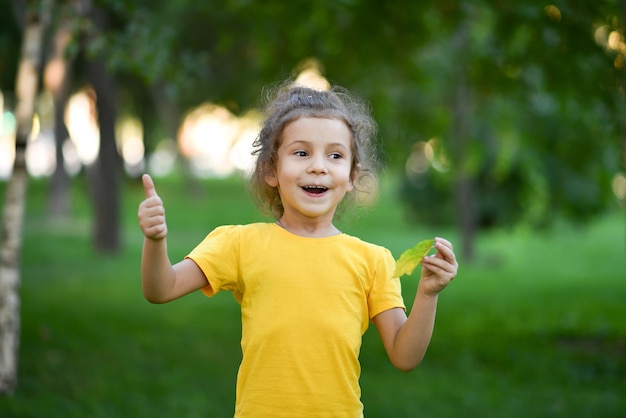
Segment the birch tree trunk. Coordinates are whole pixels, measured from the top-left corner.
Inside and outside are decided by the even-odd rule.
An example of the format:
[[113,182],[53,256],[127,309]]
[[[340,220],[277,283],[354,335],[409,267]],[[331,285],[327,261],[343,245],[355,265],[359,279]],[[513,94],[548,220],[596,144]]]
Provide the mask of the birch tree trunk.
[[25,200],[28,179],[25,163],[25,151],[31,131],[35,100],[39,82],[39,71],[44,30],[48,20],[51,1],[30,1],[26,3],[26,17],[21,54],[16,83],[16,95],[17,99],[16,112],[17,125],[15,161],[12,174],[7,186],[2,219],[2,234],[0,264],[0,394],[9,395],[13,393],[17,382],[17,371],[20,323],[19,306],[20,261]]

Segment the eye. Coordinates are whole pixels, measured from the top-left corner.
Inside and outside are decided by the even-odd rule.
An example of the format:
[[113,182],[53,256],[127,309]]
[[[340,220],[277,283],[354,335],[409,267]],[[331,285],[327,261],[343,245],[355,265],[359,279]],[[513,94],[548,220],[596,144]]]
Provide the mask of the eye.
[[330,154],[329,153],[329,158],[334,159],[339,159],[343,158],[343,155],[341,153],[335,152]]
[[300,157],[304,157],[308,156],[308,153],[306,151],[300,150],[296,150],[298,151],[293,152],[293,155]]

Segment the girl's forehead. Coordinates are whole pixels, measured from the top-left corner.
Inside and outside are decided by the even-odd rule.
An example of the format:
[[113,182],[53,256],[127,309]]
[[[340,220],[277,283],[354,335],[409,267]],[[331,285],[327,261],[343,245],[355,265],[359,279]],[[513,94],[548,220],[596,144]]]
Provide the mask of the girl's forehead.
[[290,117],[288,119],[285,123],[286,126],[300,120],[305,119],[314,121],[325,120],[332,120],[344,123],[347,126],[349,126],[348,120],[346,115],[333,111],[325,111],[323,112],[310,110],[301,110],[303,111],[297,112]]
[[324,142],[329,140],[348,143],[349,145],[352,141],[352,132],[348,125],[344,120],[336,118],[316,117],[300,117],[292,121],[285,126],[282,132],[282,141],[286,140],[291,141],[303,140],[316,142],[320,141]]

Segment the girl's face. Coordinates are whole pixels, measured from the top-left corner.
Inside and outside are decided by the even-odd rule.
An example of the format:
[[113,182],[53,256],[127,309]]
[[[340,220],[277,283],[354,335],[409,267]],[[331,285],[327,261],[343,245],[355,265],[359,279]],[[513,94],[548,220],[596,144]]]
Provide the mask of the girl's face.
[[340,120],[310,117],[302,117],[290,123],[283,129],[282,142],[278,149],[276,168],[265,178],[269,186],[277,188],[284,208],[284,217],[305,222],[315,220],[332,222],[336,208],[347,192],[352,191],[351,166],[352,159],[351,144],[351,133],[346,124]]

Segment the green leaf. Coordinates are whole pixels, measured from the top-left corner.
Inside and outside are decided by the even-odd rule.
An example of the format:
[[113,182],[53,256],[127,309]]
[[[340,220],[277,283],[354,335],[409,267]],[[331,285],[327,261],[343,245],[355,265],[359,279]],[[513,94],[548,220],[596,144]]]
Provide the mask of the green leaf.
[[433,247],[434,243],[433,238],[428,240],[423,240],[413,247],[403,252],[396,262],[396,268],[394,277],[399,277],[405,274],[409,275],[413,273],[414,269],[421,263],[422,259]]

